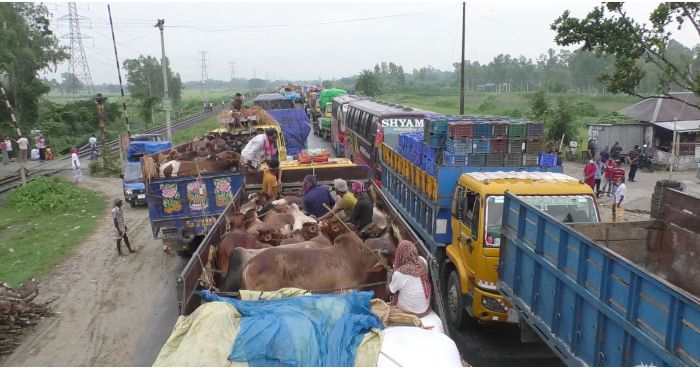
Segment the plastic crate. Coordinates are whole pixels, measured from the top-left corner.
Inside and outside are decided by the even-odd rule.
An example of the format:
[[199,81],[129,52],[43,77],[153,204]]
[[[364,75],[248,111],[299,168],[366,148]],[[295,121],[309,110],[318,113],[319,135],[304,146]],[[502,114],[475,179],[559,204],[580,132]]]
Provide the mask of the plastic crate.
[[516,138],[524,139],[526,136],[527,129],[527,125],[522,123],[510,123],[508,129],[508,137],[511,139],[518,139]]
[[537,166],[538,164],[538,162],[539,154],[525,154],[524,157],[525,166]]
[[469,154],[462,154],[445,151],[442,157],[442,166],[466,166],[469,161]]
[[522,153],[506,153],[504,159],[504,166],[522,166],[523,162],[523,157]]
[[492,139],[491,142],[491,153],[507,153],[509,148],[508,145],[508,139]]
[[528,139],[526,143],[526,147],[525,152],[528,154],[538,154],[544,151],[545,145],[545,143],[543,139]]
[[486,166],[486,154],[474,154],[474,153],[469,155],[469,161],[468,166],[477,167],[482,167]]
[[497,167],[504,166],[504,154],[502,153],[490,153],[486,155],[486,166],[493,167]]
[[488,140],[484,139],[482,140],[474,140],[473,148],[472,152],[478,154],[480,153],[483,154],[489,153],[491,151],[490,147],[492,143]]
[[493,128],[493,132],[492,136],[494,137],[498,137],[507,138],[508,136],[508,124],[504,122],[502,123],[492,123]]
[[429,134],[424,136],[424,142],[425,146],[431,147],[434,148],[444,148],[447,136],[446,134]]
[[424,147],[423,154],[423,156],[424,160],[429,160],[427,161],[435,162],[435,161],[437,154],[437,149],[430,147]]
[[525,139],[509,139],[508,142],[508,153],[522,153],[523,151],[523,145],[526,143]]
[[429,175],[434,177],[436,174],[436,165],[434,161],[432,162],[429,161],[429,162],[424,163],[424,171]]
[[542,153],[539,156],[539,166],[542,167],[553,167],[557,166],[557,164],[558,158],[556,154],[552,154]]
[[448,134],[449,138],[457,138],[468,139],[473,138],[474,134],[473,133],[474,124],[470,122],[456,122],[448,124]]
[[529,122],[531,123],[527,123],[527,136],[528,138],[533,137],[543,137],[544,135],[545,128],[543,123],[539,123]]
[[452,139],[448,138],[446,144],[446,150],[453,153],[462,154],[467,154],[472,153],[473,147],[473,140]]
[[447,134],[448,124],[449,123],[447,119],[425,119],[424,132],[425,135],[437,133],[440,134]]
[[490,138],[492,136],[493,128],[492,124],[490,123],[482,123],[478,124],[474,124],[474,137],[478,138],[482,137],[486,138]]

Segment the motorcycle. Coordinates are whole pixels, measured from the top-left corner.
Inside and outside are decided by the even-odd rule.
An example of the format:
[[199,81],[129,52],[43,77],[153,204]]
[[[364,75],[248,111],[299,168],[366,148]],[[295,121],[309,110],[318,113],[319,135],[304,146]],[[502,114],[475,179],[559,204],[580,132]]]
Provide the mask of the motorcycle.
[[647,153],[646,151],[647,147],[648,146],[644,145],[643,150],[640,155],[638,159],[638,163],[637,164],[639,169],[646,169],[648,173],[649,172],[653,172],[653,162],[651,158]]

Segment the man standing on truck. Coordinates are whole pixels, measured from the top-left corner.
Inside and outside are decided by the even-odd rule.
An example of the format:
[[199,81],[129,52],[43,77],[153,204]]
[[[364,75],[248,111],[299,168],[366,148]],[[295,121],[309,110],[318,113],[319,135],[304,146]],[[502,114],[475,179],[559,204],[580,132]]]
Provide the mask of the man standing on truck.
[[116,242],[117,250],[119,256],[123,255],[121,248],[121,240],[124,239],[126,246],[130,253],[136,252],[130,247],[130,243],[126,232],[127,230],[125,223],[122,207],[123,203],[121,199],[115,199],[113,208],[111,212],[115,228]]
[[229,133],[235,127],[243,127],[242,122],[243,119],[242,114],[243,101],[241,93],[236,93],[231,105],[232,116],[233,120],[229,127]]
[[267,195],[268,201],[273,201],[279,199],[279,185],[278,180],[279,164],[279,160],[273,159],[268,162],[268,170],[265,170],[263,174],[262,187],[262,191]]
[[257,135],[248,142],[241,152],[241,164],[244,164],[249,174],[251,174],[258,170],[261,164],[266,161],[266,154],[274,149],[274,143],[277,138],[277,131],[271,128],[262,133]]

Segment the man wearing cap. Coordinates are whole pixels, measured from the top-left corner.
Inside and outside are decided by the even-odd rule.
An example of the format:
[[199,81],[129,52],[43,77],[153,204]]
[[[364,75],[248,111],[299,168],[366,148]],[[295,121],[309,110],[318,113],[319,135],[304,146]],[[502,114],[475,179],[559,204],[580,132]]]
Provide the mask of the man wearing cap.
[[344,220],[348,218],[354,209],[357,199],[354,194],[349,192],[347,183],[345,180],[338,178],[333,181],[334,191],[339,197],[331,211],[318,219],[318,221],[330,218],[336,214],[342,219]]
[[248,142],[241,152],[241,162],[246,168],[249,174],[251,174],[258,170],[261,164],[266,161],[266,155],[271,156],[275,154],[274,142],[277,140],[277,131],[271,128],[262,133],[257,135]]

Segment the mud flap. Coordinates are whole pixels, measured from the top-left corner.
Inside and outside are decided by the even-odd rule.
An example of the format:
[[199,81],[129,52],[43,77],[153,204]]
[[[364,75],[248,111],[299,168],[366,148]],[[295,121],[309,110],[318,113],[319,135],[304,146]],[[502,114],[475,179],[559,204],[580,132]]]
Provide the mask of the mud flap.
[[446,310],[444,304],[444,300],[442,294],[442,288],[441,284],[439,268],[439,264],[436,258],[431,254],[428,261],[429,265],[430,275],[432,280],[433,294],[437,307],[437,312],[442,322],[445,335],[450,337],[449,325],[446,316]]

